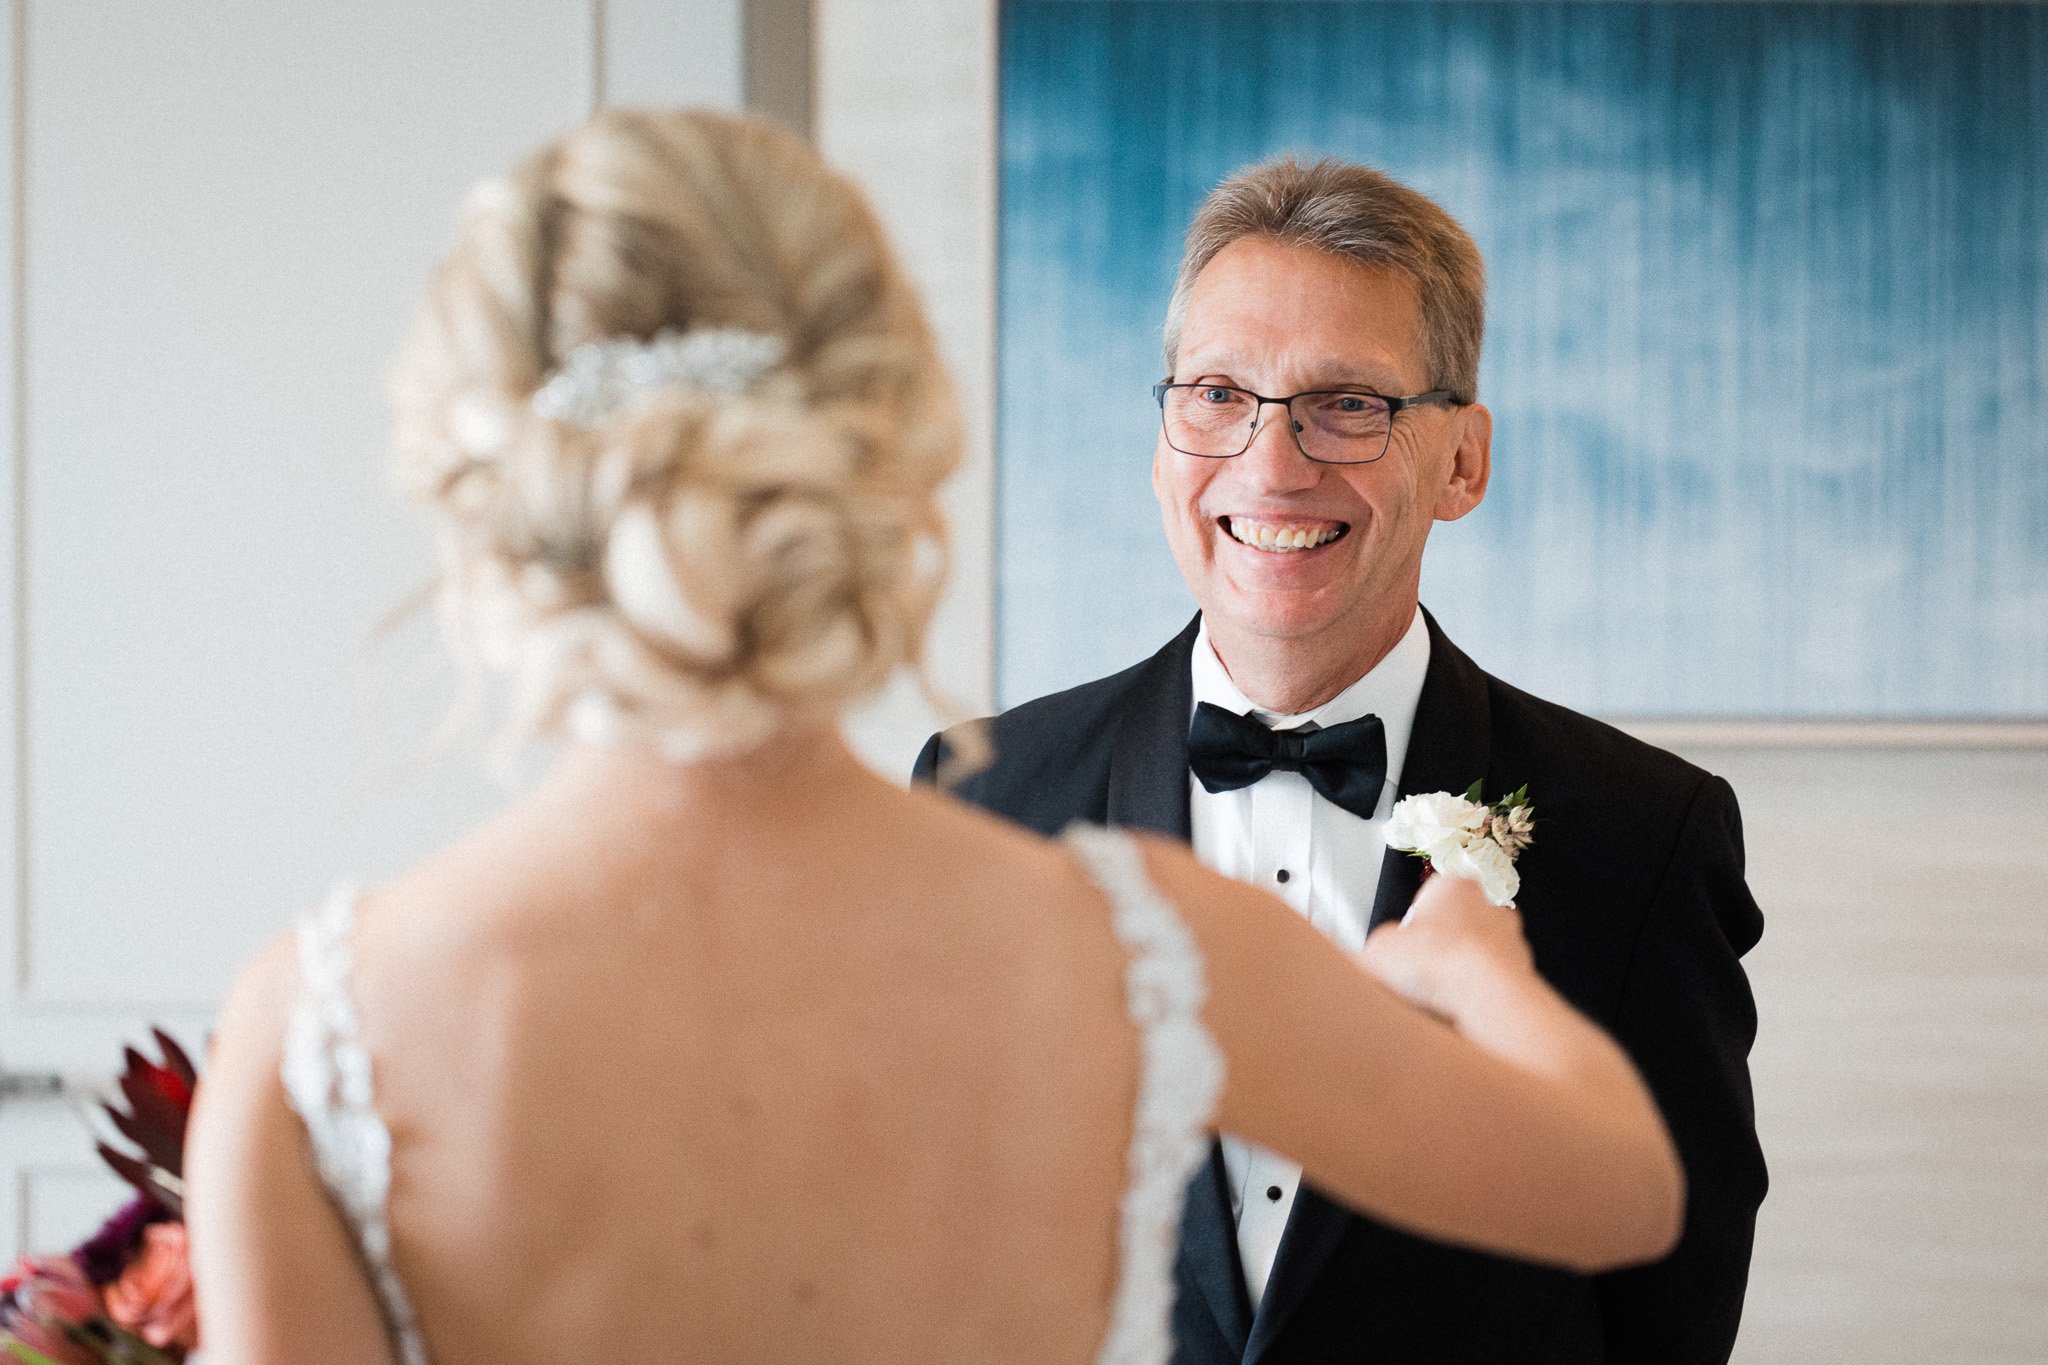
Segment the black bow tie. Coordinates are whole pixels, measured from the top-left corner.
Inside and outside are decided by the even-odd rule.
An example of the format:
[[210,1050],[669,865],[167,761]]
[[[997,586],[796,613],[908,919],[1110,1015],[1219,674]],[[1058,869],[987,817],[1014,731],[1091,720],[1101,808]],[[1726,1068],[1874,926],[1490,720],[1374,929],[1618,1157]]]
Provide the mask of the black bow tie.
[[1188,739],[1190,769],[1210,793],[1234,790],[1253,784],[1274,770],[1301,772],[1316,792],[1362,819],[1373,819],[1386,774],[1387,757],[1383,723],[1374,715],[1327,728],[1308,731],[1274,731],[1254,719],[1205,702],[1197,706]]

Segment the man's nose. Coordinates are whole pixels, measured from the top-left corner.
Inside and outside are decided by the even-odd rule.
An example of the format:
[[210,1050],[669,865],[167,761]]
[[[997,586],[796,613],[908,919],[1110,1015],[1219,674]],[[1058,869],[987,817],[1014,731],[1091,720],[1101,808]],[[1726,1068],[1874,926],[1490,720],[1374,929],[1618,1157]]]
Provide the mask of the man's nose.
[[1285,405],[1261,404],[1252,440],[1237,461],[1245,475],[1263,491],[1276,493],[1298,491],[1314,485],[1321,475],[1321,466],[1309,460],[1303,452],[1292,424],[1292,414]]

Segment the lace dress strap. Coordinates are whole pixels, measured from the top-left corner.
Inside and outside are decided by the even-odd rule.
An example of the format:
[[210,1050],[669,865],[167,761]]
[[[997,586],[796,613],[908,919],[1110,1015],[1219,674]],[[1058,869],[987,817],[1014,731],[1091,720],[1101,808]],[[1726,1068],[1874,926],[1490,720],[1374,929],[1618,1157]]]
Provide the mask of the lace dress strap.
[[360,1018],[349,987],[354,964],[352,943],[356,897],[351,889],[339,887],[322,907],[299,921],[297,934],[301,983],[287,1026],[281,1073],[287,1099],[304,1122],[319,1174],[356,1238],[400,1365],[430,1365],[408,1299],[393,1266],[388,1211],[392,1145],[391,1133],[374,1108],[371,1058],[361,1039]]
[[1126,978],[1127,1008],[1140,1036],[1140,1075],[1120,1227],[1120,1264],[1108,1331],[1096,1365],[1163,1365],[1172,1355],[1173,1272],[1186,1187],[1209,1148],[1209,1129],[1224,1080],[1224,1057],[1199,1015],[1208,990],[1201,951],[1177,909],[1156,890],[1146,872],[1138,846],[1128,834],[1077,823],[1062,838],[1112,906],[1114,930],[1129,954]]

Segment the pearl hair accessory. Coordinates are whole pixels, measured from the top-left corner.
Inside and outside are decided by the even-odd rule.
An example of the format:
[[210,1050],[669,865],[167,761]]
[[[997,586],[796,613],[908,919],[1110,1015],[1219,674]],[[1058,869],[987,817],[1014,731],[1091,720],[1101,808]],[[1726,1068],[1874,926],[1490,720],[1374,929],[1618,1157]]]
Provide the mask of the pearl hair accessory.
[[783,360],[787,348],[781,338],[733,328],[699,328],[686,331],[664,330],[647,339],[616,337],[586,343],[571,350],[558,370],[531,396],[531,411],[544,418],[589,429],[663,388],[696,388],[722,394],[739,394]]

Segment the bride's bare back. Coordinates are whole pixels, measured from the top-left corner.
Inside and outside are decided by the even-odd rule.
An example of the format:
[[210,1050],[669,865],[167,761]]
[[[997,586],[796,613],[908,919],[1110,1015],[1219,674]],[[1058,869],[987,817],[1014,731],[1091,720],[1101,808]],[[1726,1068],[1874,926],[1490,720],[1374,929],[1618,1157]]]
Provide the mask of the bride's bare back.
[[[376,1068],[376,1107],[395,1135],[391,1213],[398,1265],[437,1365],[575,1359],[1088,1361],[1107,1324],[1137,1069],[1135,1035],[1122,1007],[1124,958],[1099,897],[1065,852],[924,793],[904,793],[869,775],[832,743],[799,756],[789,744],[679,782],[673,765],[619,754],[573,759],[541,791],[442,856],[365,900],[356,936],[355,994]],[[254,967],[228,1016],[209,1101],[255,1086],[266,1126],[292,1128],[274,1066],[295,969],[282,949]],[[194,1180],[247,1181],[250,1155],[200,1147]],[[279,1358],[215,1339],[210,1359]],[[348,1241],[336,1214],[318,1208],[322,1244]],[[251,1316],[209,1302],[209,1323]],[[307,1218],[302,1190],[281,1211]],[[252,1205],[281,1192],[249,1188]]]

